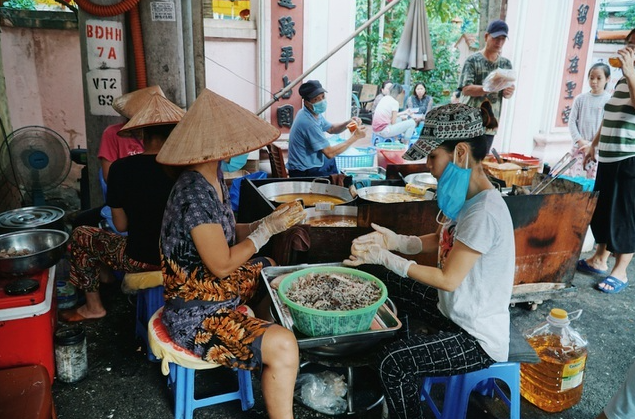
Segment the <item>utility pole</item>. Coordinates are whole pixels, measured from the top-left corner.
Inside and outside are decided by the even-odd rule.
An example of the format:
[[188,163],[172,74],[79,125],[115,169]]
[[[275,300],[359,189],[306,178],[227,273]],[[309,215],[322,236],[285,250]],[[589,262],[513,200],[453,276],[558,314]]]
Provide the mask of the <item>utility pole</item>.
[[[117,97],[128,91],[128,75],[126,69],[125,35],[126,31],[125,18],[123,14],[110,17],[104,17],[92,15],[80,8],[78,16],[83,89],[84,93],[84,106],[88,159],[87,166],[89,175],[90,207],[97,207],[104,203],[98,174],[100,165],[97,157],[102,134],[105,128],[110,125],[125,121],[112,107],[112,101]],[[119,3],[119,0],[90,0],[95,5],[108,6]]]

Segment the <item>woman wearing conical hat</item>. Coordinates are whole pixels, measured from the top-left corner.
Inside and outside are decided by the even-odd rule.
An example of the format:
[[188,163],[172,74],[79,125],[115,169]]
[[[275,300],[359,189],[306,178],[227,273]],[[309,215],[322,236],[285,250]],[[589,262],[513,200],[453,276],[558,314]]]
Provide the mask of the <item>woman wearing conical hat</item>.
[[86,304],[76,309],[65,311],[60,314],[62,321],[73,322],[104,317],[106,312],[99,295],[99,280],[101,271],[107,268],[129,272],[155,271],[160,269],[158,242],[164,208],[174,181],[156,161],[156,156],[173,128],[185,112],[159,94],[152,96],[121,130],[127,133],[134,132],[136,137],[142,139],[145,152],[114,161],[110,172],[106,203],[111,207],[113,222],[118,231],[127,232],[127,236],[88,226],[81,226],[73,230],[71,237],[70,280],[75,286],[85,291]]
[[262,389],[269,418],[293,418],[293,392],[299,361],[297,341],[291,331],[262,319],[247,316],[236,310],[239,304],[256,301],[266,292],[259,283],[260,269],[273,263],[269,258],[253,257],[273,235],[284,231],[304,218],[304,211],[301,205],[282,206],[263,219],[251,224],[236,224],[227,187],[224,182],[219,162],[229,157],[256,150],[274,141],[281,133],[273,126],[232,102],[208,90],[204,90],[169,137],[157,158],[161,164],[180,166],[181,171],[165,210],[160,242],[166,301],[162,319],[172,339],[178,344],[192,351],[207,361],[234,368],[262,370]]

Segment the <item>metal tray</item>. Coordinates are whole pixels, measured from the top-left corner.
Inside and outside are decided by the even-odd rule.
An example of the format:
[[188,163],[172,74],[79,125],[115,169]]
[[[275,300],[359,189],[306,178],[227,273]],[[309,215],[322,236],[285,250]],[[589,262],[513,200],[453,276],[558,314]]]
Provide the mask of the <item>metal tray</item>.
[[262,270],[262,276],[272,299],[272,307],[275,311],[274,315],[278,318],[282,326],[294,332],[300,349],[313,349],[313,352],[328,355],[341,355],[361,350],[373,345],[380,340],[393,336],[398,332],[402,325],[400,320],[395,315],[396,310],[390,300],[380,307],[371,326],[371,329],[367,331],[347,334],[315,337],[306,336],[294,328],[292,319],[286,307],[279,298],[277,291],[272,288],[269,283],[275,278],[283,274],[291,273],[304,268],[324,266],[342,266],[342,263],[327,263],[323,264],[306,264],[290,266],[281,266],[267,267]]

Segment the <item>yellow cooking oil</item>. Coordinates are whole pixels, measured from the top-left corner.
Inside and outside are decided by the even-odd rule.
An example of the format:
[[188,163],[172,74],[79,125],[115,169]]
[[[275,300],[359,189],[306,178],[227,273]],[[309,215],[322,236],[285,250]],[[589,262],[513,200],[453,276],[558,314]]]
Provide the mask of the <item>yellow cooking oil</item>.
[[525,337],[530,345],[534,348],[540,358],[540,362],[536,364],[521,363],[521,395],[526,399],[541,409],[548,412],[558,412],[569,408],[578,403],[582,398],[584,372],[587,356],[587,341],[575,330],[570,325],[570,321],[579,318],[581,310],[574,312],[570,318],[566,311],[561,309],[552,309],[545,322],[525,333]]

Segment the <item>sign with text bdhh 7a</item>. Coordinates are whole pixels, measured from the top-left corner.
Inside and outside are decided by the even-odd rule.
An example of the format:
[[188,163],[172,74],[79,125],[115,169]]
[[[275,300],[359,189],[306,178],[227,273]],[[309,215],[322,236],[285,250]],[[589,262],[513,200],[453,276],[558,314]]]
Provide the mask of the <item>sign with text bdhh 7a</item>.
[[112,108],[112,100],[122,94],[121,68],[125,67],[124,54],[124,39],[123,26],[121,22],[108,20],[87,20],[85,32],[86,40],[86,49],[88,68],[86,83],[91,115],[116,116],[119,114]]

